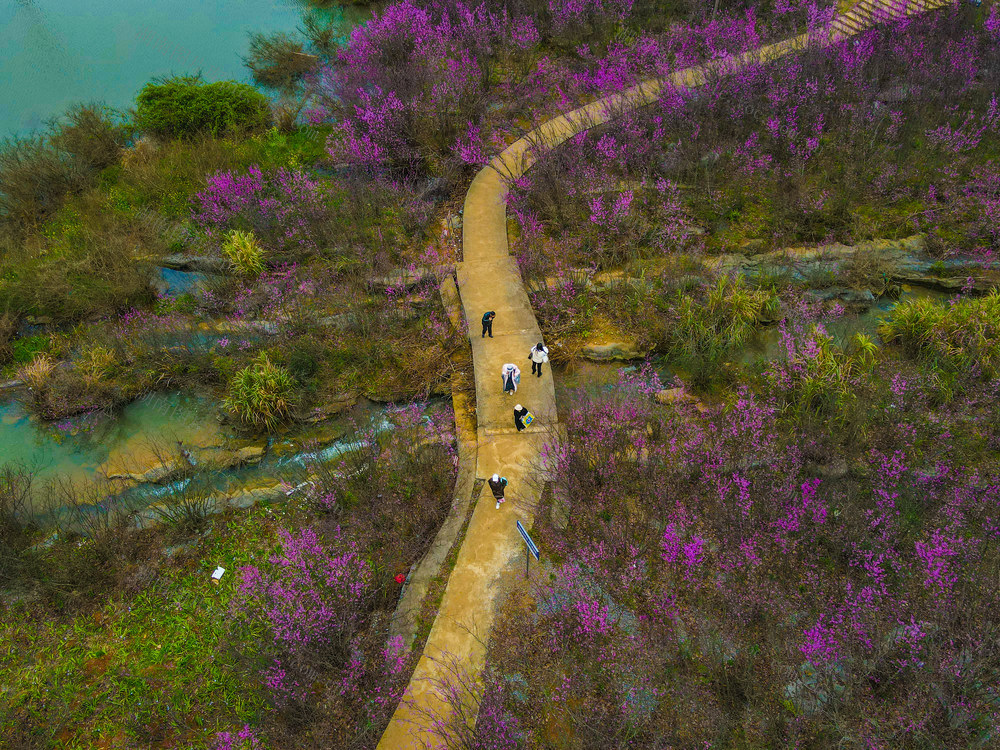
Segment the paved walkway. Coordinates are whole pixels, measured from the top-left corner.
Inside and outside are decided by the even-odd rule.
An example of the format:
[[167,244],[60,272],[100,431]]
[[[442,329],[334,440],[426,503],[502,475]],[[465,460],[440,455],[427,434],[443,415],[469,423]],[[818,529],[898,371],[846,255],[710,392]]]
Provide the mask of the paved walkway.
[[[541,379],[530,376],[529,349],[542,337],[516,264],[508,250],[505,201],[507,192],[505,177],[519,178],[533,164],[535,154],[546,152],[575,134],[615,118],[615,114],[654,102],[666,87],[697,87],[712,75],[775,59],[804,48],[810,41],[825,44],[851,35],[879,21],[949,4],[943,0],[912,0],[894,3],[889,0],[864,0],[850,12],[833,23],[822,39],[801,35],[743,55],[676,72],[664,81],[649,81],[547,121],[510,146],[476,175],[467,194],[464,210],[463,262],[458,266],[458,283],[471,339],[476,379],[478,442],[477,476],[483,479],[497,472],[509,479],[508,500],[498,512],[487,489],[475,510],[431,632],[404,698],[380,741],[379,750],[402,750],[441,745],[432,731],[432,717],[448,715],[437,687],[447,675],[447,664],[459,663],[473,680],[480,674],[496,607],[501,574],[524,556],[523,545],[514,525],[518,519],[530,528],[545,476],[541,450],[557,436],[558,422],[554,389],[548,364]],[[522,369],[521,385],[515,397],[502,395],[500,372],[503,363],[512,361]],[[539,417],[531,429],[519,434],[514,431],[512,409],[518,401]],[[480,338],[480,318],[486,310],[495,310],[494,338]]]

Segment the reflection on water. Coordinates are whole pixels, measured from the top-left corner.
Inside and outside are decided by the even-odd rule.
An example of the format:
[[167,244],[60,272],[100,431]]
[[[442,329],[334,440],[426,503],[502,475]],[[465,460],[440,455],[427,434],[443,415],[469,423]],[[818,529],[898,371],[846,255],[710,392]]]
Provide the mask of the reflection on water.
[[335,20],[346,31],[369,16],[366,8],[320,10],[297,0],[155,0],[8,0],[0,5],[0,75],[4,91],[0,103],[0,136],[33,131],[75,102],[102,101],[118,109],[130,106],[140,88],[152,77],[201,72],[207,80],[232,79],[250,81],[241,57],[247,53],[249,32],[293,31],[301,24],[304,11]]

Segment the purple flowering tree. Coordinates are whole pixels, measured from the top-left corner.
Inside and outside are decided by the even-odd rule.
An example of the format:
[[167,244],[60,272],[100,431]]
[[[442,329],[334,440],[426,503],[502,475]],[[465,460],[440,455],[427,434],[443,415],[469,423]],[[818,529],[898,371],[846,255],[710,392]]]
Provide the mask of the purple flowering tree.
[[231,171],[218,172],[208,177],[206,189],[195,196],[191,215],[196,225],[212,240],[221,242],[226,232],[236,229],[252,232],[269,253],[290,253],[299,254],[313,252],[321,244],[327,197],[323,184],[298,170],[281,168],[265,173],[258,166],[251,166],[244,174]]

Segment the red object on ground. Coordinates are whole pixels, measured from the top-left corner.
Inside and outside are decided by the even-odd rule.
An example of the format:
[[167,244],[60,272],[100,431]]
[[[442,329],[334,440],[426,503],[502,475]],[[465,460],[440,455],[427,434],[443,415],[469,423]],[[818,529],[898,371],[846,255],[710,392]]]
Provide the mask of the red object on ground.
[[400,584],[404,583],[406,579],[406,575],[402,573],[395,575],[395,581]]

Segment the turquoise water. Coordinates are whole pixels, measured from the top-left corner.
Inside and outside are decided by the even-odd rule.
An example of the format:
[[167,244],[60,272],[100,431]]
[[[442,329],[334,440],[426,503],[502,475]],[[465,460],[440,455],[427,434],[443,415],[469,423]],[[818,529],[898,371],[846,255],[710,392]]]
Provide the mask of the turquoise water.
[[[207,80],[231,79],[250,80],[241,58],[247,53],[249,32],[294,31],[301,23],[306,4],[300,0],[1,0],[0,5],[0,136],[28,133],[75,102],[100,101],[121,109],[130,106],[141,87],[152,77],[200,71]],[[335,10],[321,13],[334,14],[345,27],[359,19]],[[353,11],[354,16],[364,15],[365,11]]]
[[187,444],[201,444],[216,439],[220,431],[215,415],[215,406],[210,400],[196,395],[175,393],[171,394],[152,394],[129,405],[117,416],[86,415],[51,423],[41,422],[30,415],[24,405],[15,399],[0,404],[0,463],[20,465],[32,469],[40,482],[57,479],[73,482],[93,479],[99,468],[117,454],[143,453],[163,445],[172,446],[179,440]]

